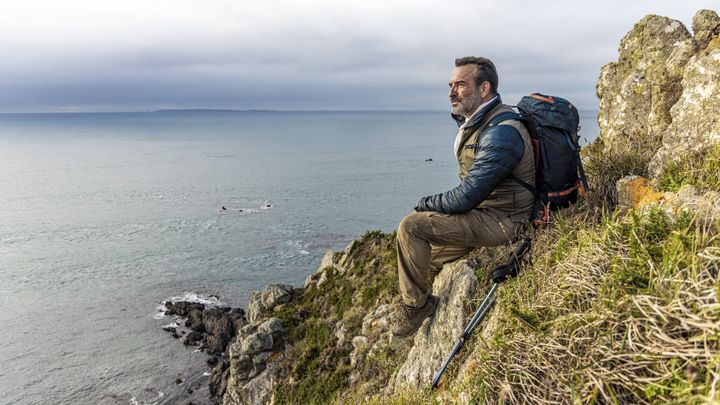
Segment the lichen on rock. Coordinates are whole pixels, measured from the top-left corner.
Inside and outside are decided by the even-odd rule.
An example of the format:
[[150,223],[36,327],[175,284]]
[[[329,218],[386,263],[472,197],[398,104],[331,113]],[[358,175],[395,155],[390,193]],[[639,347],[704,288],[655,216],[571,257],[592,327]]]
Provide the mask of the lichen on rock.
[[[663,134],[662,146],[649,165],[650,174],[654,177],[658,177],[667,163],[690,155],[699,157],[710,148],[720,143],[720,39],[718,26],[709,29],[719,18],[715,12],[704,10],[696,15],[697,26],[705,28],[695,35],[700,35],[705,46],[700,51],[696,52],[684,67],[681,82],[682,93],[670,112],[672,121]],[[701,23],[697,21],[713,21],[710,23]]]
[[636,24],[633,28],[621,41],[618,61],[607,64],[602,68],[596,89],[600,102],[600,111],[598,115],[598,123],[607,148],[612,148],[615,138],[628,138],[632,141],[659,140],[665,129],[671,123],[670,109],[680,96],[682,89],[680,83],[684,66],[694,54],[697,48],[695,41],[681,22],[656,15],[649,15]]

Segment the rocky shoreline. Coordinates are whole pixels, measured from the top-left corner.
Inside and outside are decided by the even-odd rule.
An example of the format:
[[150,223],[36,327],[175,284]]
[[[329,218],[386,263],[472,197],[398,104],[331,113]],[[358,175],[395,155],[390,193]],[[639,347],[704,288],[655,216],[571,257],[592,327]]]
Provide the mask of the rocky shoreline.
[[176,384],[187,384],[182,393],[177,398],[168,398],[165,403],[182,403],[186,405],[217,404],[222,403],[229,380],[235,385],[252,380],[242,392],[242,397],[235,399],[239,403],[264,403],[269,400],[273,386],[273,373],[265,372],[268,367],[268,361],[283,348],[285,329],[281,320],[273,317],[266,318],[267,314],[291,299],[296,290],[290,285],[268,285],[263,291],[254,293],[249,301],[247,317],[244,309],[225,306],[216,306],[193,301],[165,301],[163,315],[173,317],[173,322],[161,328],[186,346],[194,346],[200,351],[209,355],[205,363],[212,369],[200,376],[189,377],[185,380],[178,378]]

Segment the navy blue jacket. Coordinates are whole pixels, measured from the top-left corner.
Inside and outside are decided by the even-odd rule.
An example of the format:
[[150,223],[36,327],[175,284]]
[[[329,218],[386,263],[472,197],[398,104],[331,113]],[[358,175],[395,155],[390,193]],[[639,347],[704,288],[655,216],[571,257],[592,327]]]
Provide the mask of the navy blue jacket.
[[[524,149],[524,143],[521,136],[516,129],[509,125],[497,125],[485,130],[479,137],[477,153],[470,169],[459,185],[452,189],[445,192],[425,197],[420,200],[414,210],[419,211],[432,211],[450,214],[457,214],[467,212],[475,208],[489,196],[502,180],[509,176],[523,157]],[[499,95],[495,101],[481,110],[466,127],[472,129],[478,126],[485,114],[501,103]],[[459,126],[462,121],[458,121]]]

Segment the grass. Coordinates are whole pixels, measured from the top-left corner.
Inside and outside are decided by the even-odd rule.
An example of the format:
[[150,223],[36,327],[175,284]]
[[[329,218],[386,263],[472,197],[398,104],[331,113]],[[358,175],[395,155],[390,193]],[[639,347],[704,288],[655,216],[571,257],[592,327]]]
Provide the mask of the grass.
[[681,186],[688,185],[694,186],[698,190],[708,191],[712,190],[716,191],[720,190],[720,145],[715,145],[704,153],[690,154],[679,160],[670,162],[664,166],[658,179],[658,188],[663,191],[678,191]]
[[[351,374],[370,387],[386,384],[404,352],[386,346],[365,355],[355,367],[351,367],[349,357],[354,348],[350,343],[353,337],[360,335],[364,316],[375,310],[379,305],[389,303],[398,298],[396,267],[395,234],[384,234],[378,231],[370,231],[351,244],[346,257],[342,258],[333,266],[323,269],[326,279],[322,284],[307,288],[282,308],[276,315],[283,320],[288,330],[286,354],[289,360],[281,371],[282,382],[275,387],[275,402],[280,403],[325,403],[337,401],[349,387]],[[345,332],[344,343],[339,343],[337,333],[342,326]],[[366,334],[371,345],[379,340],[380,336]]]
[[[465,382],[456,386],[455,391],[469,391],[478,402],[493,403],[514,398],[524,402],[549,403],[578,401],[583,402],[640,403],[651,402],[696,403],[719,398],[716,389],[720,375],[718,277],[720,262],[720,243],[715,235],[705,230],[699,232],[690,214],[674,220],[658,209],[644,215],[636,212],[623,217],[601,217],[597,223],[579,227],[569,234],[554,229],[537,242],[533,251],[535,258],[532,274],[527,272],[498,293],[502,320],[494,332],[492,343],[469,356],[475,366]],[[551,248],[556,240],[578,239],[578,246],[559,254]]]
[[[553,214],[553,225],[535,234],[530,259],[523,267],[519,277],[505,283],[498,291],[494,321],[481,324],[448,371],[439,390],[426,399],[424,392],[413,390],[388,394],[383,391],[405,358],[409,347],[390,347],[377,332],[366,333],[369,342],[351,367],[352,338],[362,332],[363,317],[380,307],[398,300],[395,237],[373,230],[352,244],[345,259],[326,270],[326,281],[299,294],[277,314],[289,328],[287,363],[274,394],[277,403],[388,403],[395,404],[462,403],[703,403],[720,401],[720,240],[720,218],[699,218],[691,209],[670,214],[658,207],[647,206],[642,209],[616,209],[615,181],[629,174],[647,175],[649,162],[659,144],[655,141],[634,142],[619,138],[609,149],[599,141],[582,151],[593,193],[572,207]],[[692,157],[666,165],[656,185],[663,191],[675,191],[688,184],[701,191],[720,190],[720,147],[714,147],[704,159]],[[505,260],[512,247],[476,249],[470,256],[482,285],[490,283],[486,271]],[[339,324],[346,329],[345,343],[338,343]],[[492,329],[480,330],[491,323]]]

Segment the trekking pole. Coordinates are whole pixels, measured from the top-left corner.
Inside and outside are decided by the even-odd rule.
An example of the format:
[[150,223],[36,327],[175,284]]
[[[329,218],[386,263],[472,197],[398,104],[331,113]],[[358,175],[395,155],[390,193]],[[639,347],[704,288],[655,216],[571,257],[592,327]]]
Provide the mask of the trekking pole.
[[531,239],[523,234],[522,241],[510,256],[507,262],[503,265],[498,266],[493,269],[492,274],[494,282],[490,290],[470,321],[466,326],[461,337],[456,343],[452,350],[434,377],[429,391],[436,388],[440,379],[454,357],[464,344],[467,339],[469,339],[475,329],[489,311],[495,302],[495,293],[500,283],[507,279],[517,275],[519,264],[523,256],[529,248],[531,243]]

